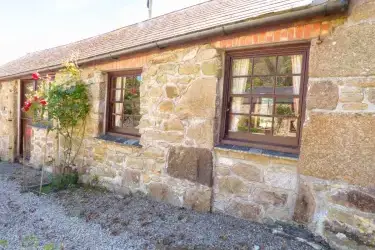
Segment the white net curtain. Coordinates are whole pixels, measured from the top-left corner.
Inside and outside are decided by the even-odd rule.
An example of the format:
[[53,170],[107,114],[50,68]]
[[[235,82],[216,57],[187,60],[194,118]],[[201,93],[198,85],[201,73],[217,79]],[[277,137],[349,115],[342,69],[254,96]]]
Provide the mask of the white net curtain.
[[[279,136],[296,136],[297,117],[300,112],[299,107],[301,99],[293,97],[293,95],[299,96],[300,92],[302,65],[303,55],[290,55],[292,56],[267,57],[268,62],[264,63],[261,58],[254,62],[257,69],[265,75],[261,77],[243,77],[257,75],[257,72],[252,72],[253,66],[253,58],[239,59],[232,60],[232,73],[231,94],[249,94],[249,96],[243,97],[233,96],[231,99],[231,113],[240,113],[245,115],[230,114],[228,131],[236,132],[241,131],[240,127],[243,127],[244,121],[249,118],[244,114],[249,114],[251,109],[254,114],[267,115],[273,115],[274,99],[268,95],[264,97],[258,94],[273,94],[273,86],[276,86],[276,93],[284,97],[276,97],[276,115],[280,111],[282,115],[290,116],[283,118],[275,118],[274,129],[274,135]],[[272,117],[260,116],[252,116],[252,126],[259,127],[255,129],[249,129],[254,133],[260,130],[262,134],[270,133],[272,125]],[[251,87],[253,93],[258,95],[250,99]],[[250,121],[245,121],[248,126]],[[257,78],[257,83],[253,81]],[[251,84],[251,81],[253,82],[253,88]],[[283,80],[279,82],[279,78]]]

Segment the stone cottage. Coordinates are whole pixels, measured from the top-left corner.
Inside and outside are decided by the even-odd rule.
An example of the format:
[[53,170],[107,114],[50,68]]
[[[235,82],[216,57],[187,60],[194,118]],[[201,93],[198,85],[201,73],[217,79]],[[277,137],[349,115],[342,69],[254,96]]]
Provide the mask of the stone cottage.
[[263,1],[241,0],[213,0],[101,35],[58,47],[32,53],[0,67],[0,160],[14,161],[25,159],[34,166],[40,166],[46,142],[48,159],[51,163],[59,157],[53,137],[44,142],[45,128],[34,126],[20,109],[25,93],[30,89],[38,89],[38,82],[30,80],[32,72],[58,73],[63,61],[75,55],[89,87],[92,106],[82,150],[78,159],[83,170],[82,180],[89,183],[94,177],[102,185],[115,192],[124,193],[140,191],[155,199],[176,205],[201,211],[220,212],[260,222],[284,221],[304,224],[338,248],[367,249],[375,246],[375,41],[375,0],[283,0]]

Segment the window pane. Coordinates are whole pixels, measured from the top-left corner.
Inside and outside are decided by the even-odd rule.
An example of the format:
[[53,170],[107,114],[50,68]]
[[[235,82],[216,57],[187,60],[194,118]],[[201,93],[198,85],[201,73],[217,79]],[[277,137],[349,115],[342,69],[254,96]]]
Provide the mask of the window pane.
[[113,83],[112,88],[117,88],[121,89],[122,87],[122,77],[116,77],[113,79]]
[[275,111],[276,115],[290,116],[298,116],[299,114],[299,98],[286,97],[284,98],[276,98],[276,100]]
[[130,101],[128,100],[124,101],[124,114],[133,115],[138,115],[140,112],[140,99],[138,98],[134,98],[134,99]]
[[125,88],[124,99],[127,100],[131,100],[139,97],[139,93],[140,81],[136,78],[138,77],[127,77],[125,80]]
[[246,77],[243,77],[239,78],[233,78],[232,81],[231,92],[232,94],[236,94],[249,93],[251,90],[251,79]]
[[286,77],[279,77],[281,76],[277,77],[277,83],[275,92],[276,94],[291,95],[299,95],[301,77],[300,76]]
[[114,127],[122,127],[122,123],[121,116],[119,115],[113,115],[112,117],[113,121],[112,123]]
[[272,115],[273,113],[273,98],[263,97],[253,97],[252,100],[253,100],[254,108],[252,111],[253,114]]
[[240,113],[249,114],[250,110],[250,101],[251,97],[234,97],[232,98],[231,107],[231,112],[234,113]]
[[251,133],[256,134],[266,135],[270,135],[272,130],[272,117],[254,116],[252,116],[251,119],[251,130],[250,128]]
[[262,57],[254,58],[254,75],[274,75],[276,72],[276,57],[274,56],[270,56],[272,57]]
[[112,106],[112,114],[116,114],[121,115],[122,111],[122,108],[123,104],[121,103],[115,103],[111,104]]
[[273,88],[275,84],[275,77],[271,76],[272,77],[257,77],[253,78],[253,84],[252,88],[253,88],[252,94],[272,94],[273,92]]
[[122,89],[113,89],[112,92],[112,101],[122,101],[121,90]]
[[232,74],[233,76],[246,75],[251,75],[252,73],[252,59],[235,59],[234,61],[233,59]]
[[111,103],[111,128],[133,128],[128,132],[134,133],[134,128],[139,125],[140,115],[140,104],[139,89],[141,82],[141,75],[127,75],[123,76],[112,78],[112,83],[111,96],[112,101],[117,103]]
[[249,117],[244,115],[231,115],[233,114],[229,115],[229,129],[227,129],[231,132],[248,132],[249,126]]
[[[140,111],[140,104],[139,89],[141,81],[139,80],[141,80],[140,76],[134,76],[130,77],[125,78],[125,84],[124,105],[124,115],[139,115]],[[125,122],[127,127],[132,126],[134,125],[129,125],[134,123],[134,120],[132,116],[130,121],[127,117],[124,117],[124,123],[125,125]]]
[[302,66],[302,55],[293,55],[291,56],[279,56],[278,59],[278,74],[301,74]]
[[123,127],[126,128],[132,128],[138,125],[139,124],[139,120],[137,116],[129,115],[124,115]]
[[274,120],[274,130],[273,135],[276,136],[292,137],[296,137],[297,136],[298,124],[298,119],[294,117],[293,118],[283,117],[275,117]]

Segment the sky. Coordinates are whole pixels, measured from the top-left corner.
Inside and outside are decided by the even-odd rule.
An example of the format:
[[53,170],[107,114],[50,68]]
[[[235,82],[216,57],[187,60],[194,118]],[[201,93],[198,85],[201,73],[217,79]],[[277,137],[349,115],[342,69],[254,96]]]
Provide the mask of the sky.
[[[66,44],[103,33],[131,24],[148,19],[147,0],[0,0],[0,65],[32,52]],[[203,2],[208,0],[153,0],[153,17]]]

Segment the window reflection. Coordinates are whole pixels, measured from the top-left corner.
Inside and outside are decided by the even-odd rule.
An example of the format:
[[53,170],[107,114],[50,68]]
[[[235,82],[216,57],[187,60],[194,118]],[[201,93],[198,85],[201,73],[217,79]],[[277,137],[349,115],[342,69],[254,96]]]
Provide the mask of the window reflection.
[[112,117],[110,127],[115,132],[123,132],[132,134],[136,133],[135,130],[139,123],[141,117],[140,114],[140,97],[139,93],[141,81],[141,74],[128,74],[130,75],[118,76],[112,78],[111,89],[111,112]]
[[[244,140],[254,140],[259,142],[259,137],[252,135],[264,135],[264,142],[279,143],[281,137],[290,138],[296,138],[298,134],[301,111],[301,89],[303,69],[303,62],[304,58],[302,54],[296,54],[294,55],[286,55],[252,56],[248,58],[232,58],[231,60],[230,99],[230,103],[227,109],[228,114],[227,119],[227,131],[244,133]],[[238,136],[233,134],[237,139],[243,136],[242,134]]]

